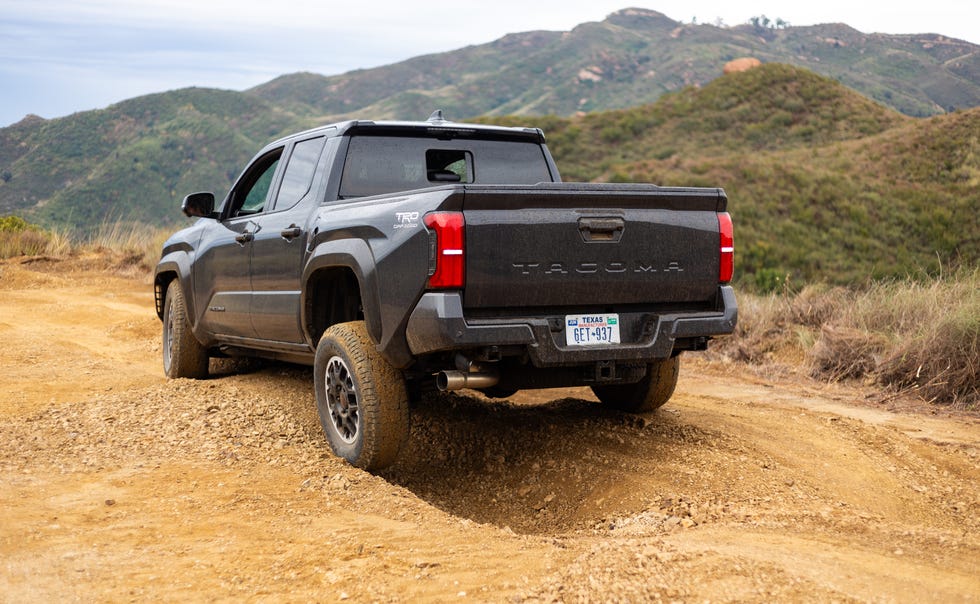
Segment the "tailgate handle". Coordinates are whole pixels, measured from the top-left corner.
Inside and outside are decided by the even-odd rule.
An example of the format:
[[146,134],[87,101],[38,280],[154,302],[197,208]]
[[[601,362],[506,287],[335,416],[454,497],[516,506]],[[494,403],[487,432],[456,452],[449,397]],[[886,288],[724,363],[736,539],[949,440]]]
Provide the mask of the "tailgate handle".
[[620,241],[625,228],[625,220],[617,217],[610,217],[608,218],[580,218],[578,222],[578,228],[585,242],[608,242],[615,243]]

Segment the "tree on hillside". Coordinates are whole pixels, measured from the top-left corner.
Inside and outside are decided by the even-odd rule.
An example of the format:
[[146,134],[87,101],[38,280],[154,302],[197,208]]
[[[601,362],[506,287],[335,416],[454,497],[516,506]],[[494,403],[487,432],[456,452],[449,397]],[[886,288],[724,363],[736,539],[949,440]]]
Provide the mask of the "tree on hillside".
[[775,21],[770,20],[764,13],[763,15],[751,17],[748,22],[750,24],[757,30],[765,30],[784,29],[789,27],[790,23],[778,17]]

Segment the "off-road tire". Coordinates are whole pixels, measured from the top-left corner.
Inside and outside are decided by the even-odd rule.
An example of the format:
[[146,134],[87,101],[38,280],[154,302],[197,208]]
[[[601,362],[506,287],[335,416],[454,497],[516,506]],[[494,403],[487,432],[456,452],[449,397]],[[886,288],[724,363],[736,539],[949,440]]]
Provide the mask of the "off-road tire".
[[208,350],[198,342],[191,329],[183,293],[178,281],[174,279],[168,286],[163,316],[162,352],[165,374],[170,378],[204,378],[208,376],[209,360]]
[[679,374],[680,356],[676,356],[657,362],[651,363],[646,376],[638,382],[631,384],[600,386],[591,386],[595,395],[603,404],[622,411],[634,413],[649,412],[657,409],[665,404],[671,397],[676,386]]
[[380,470],[393,463],[408,440],[410,429],[409,405],[404,376],[380,355],[362,320],[334,325],[325,331],[317,346],[314,367],[314,377],[317,406],[322,429],[333,452],[355,466],[370,471]]

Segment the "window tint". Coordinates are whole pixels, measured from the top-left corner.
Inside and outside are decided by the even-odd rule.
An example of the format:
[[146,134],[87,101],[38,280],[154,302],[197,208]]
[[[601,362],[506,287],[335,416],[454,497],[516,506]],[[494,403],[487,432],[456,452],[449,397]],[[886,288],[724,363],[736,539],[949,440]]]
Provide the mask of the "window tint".
[[371,137],[364,136],[351,138],[348,154],[342,176],[340,195],[344,197],[365,196],[423,187],[429,185],[425,179],[424,148],[420,149],[416,139]]
[[282,152],[280,148],[256,160],[240,180],[232,193],[232,202],[228,216],[233,217],[260,213],[265,207],[270,187],[278,165]]
[[286,167],[275,205],[275,209],[282,210],[291,208],[309,192],[323,145],[324,136],[295,143]]
[[488,141],[473,150],[474,154],[473,167],[474,175],[473,182],[483,184],[536,184],[540,182],[553,182],[553,178],[548,167],[543,150],[539,144],[511,141]]
[[358,135],[351,138],[340,187],[340,195],[345,198],[380,194],[426,187],[455,182],[485,184],[533,184],[553,181],[542,147],[534,142],[479,140],[455,140],[443,141],[428,138]]
[[240,210],[240,213],[254,213],[262,211],[265,203],[274,173],[278,163],[278,158],[260,175],[251,188],[246,197]]

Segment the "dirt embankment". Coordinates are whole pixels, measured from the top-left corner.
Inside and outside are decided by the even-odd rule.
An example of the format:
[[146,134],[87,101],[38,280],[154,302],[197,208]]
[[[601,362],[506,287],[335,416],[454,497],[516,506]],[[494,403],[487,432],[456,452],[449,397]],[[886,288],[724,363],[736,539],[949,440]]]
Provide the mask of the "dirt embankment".
[[163,380],[159,357],[159,324],[152,310],[152,293],[145,280],[108,275],[96,258],[71,262],[0,263],[0,542],[0,601],[184,600],[409,601],[420,599],[498,601],[979,601],[980,595],[980,425],[974,417],[897,414],[861,405],[866,393],[812,383],[769,383],[687,356],[676,398],[657,413],[635,417],[605,410],[583,389],[522,393],[505,403],[458,395],[428,397],[413,409],[412,446],[395,467],[375,477],[333,459],[318,429],[309,369],[274,364],[248,374],[217,366],[224,374],[206,381]]

